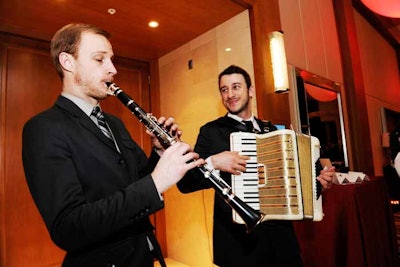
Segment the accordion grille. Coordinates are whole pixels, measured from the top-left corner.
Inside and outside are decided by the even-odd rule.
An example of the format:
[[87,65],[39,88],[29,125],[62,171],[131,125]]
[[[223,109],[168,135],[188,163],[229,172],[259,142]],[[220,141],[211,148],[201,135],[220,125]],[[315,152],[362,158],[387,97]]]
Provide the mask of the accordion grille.
[[296,174],[294,158],[294,153],[298,153],[293,150],[294,146],[293,143],[292,136],[288,134],[271,136],[270,138],[256,138],[257,156],[257,162],[258,162],[265,166],[266,173],[259,173],[259,178],[264,176],[268,177],[268,181],[267,185],[259,188],[260,210],[265,213],[292,214],[297,214],[299,211],[297,191],[295,178]]

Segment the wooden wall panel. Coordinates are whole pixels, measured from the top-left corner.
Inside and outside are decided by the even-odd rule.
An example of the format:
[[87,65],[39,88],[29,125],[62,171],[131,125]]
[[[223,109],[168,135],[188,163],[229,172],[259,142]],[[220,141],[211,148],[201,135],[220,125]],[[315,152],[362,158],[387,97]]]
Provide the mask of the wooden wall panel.
[[[21,138],[23,125],[29,118],[52,105],[61,91],[61,82],[50,59],[48,48],[48,44],[26,39],[0,35],[0,68],[1,72],[0,109],[0,138],[0,228],[0,266],[15,267],[25,267],[60,266],[65,253],[53,244],[31,196],[25,180],[21,153],[22,149]],[[134,98],[137,103],[145,108],[150,108],[150,92],[148,83],[149,67],[147,63],[139,62],[117,58],[115,62],[118,70],[116,81],[121,88]],[[112,97],[102,102],[103,109],[121,118],[125,123],[133,138],[145,147],[146,152],[150,152],[150,145],[149,138],[145,135],[143,127],[127,108],[122,105],[116,98]],[[157,234],[163,236],[164,224],[157,228]],[[156,217],[152,217],[153,223],[157,223]]]
[[53,103],[60,91],[60,81],[49,58],[48,54],[42,52],[19,47],[8,46],[7,51],[6,70],[6,88],[4,92],[5,104],[5,144],[4,148],[5,154],[5,173],[1,180],[4,184],[4,199],[5,207],[4,211],[5,229],[5,257],[4,266],[39,266],[40,261],[48,265],[52,265],[60,261],[64,253],[52,244],[43,222],[34,204],[25,180],[21,157],[21,134],[24,123],[33,115],[46,108]]
[[[362,73],[362,68],[360,60],[360,50],[358,42],[354,17],[354,10],[351,2],[344,0],[333,0],[336,22],[338,33],[338,38],[341,50],[341,58],[343,66],[343,83],[345,90],[345,95],[346,101],[344,104],[347,111],[347,115],[349,122],[346,138],[349,145],[349,164],[350,170],[354,170],[361,171],[369,175],[374,175],[374,169],[372,153],[372,148],[370,134],[370,129],[368,119],[368,112],[365,95],[365,88]],[[362,134],[359,133],[362,128]]]
[[249,11],[252,39],[252,43],[254,67],[255,85],[256,86],[258,118],[269,120],[276,124],[285,124],[288,128],[290,125],[290,111],[289,107],[288,94],[278,94],[274,92],[274,85],[272,73],[272,69],[270,52],[268,44],[269,40],[268,34],[273,31],[282,31],[280,21],[279,4],[279,0],[261,1],[263,0],[253,1],[246,0],[245,2],[253,6]]
[[[144,109],[150,113],[149,106],[150,106],[148,92],[149,86],[148,83],[148,76],[149,76],[147,64],[141,63],[130,64],[130,66],[121,65],[121,60],[116,60],[115,64],[118,72],[114,78],[114,82],[137,103]],[[106,112],[111,113],[119,117],[124,123],[131,135],[140,146],[144,147],[146,152],[150,152],[150,140],[145,133],[145,128],[126,106],[121,103],[116,97],[111,96],[101,102],[102,107]],[[147,92],[142,92],[144,88]]]

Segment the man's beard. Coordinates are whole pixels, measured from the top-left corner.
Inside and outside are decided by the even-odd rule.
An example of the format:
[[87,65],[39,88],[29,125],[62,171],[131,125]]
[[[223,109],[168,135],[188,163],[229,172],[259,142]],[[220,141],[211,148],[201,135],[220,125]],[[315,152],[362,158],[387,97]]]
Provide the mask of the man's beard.
[[102,90],[98,89],[90,83],[87,82],[87,80],[82,79],[80,73],[77,73],[75,77],[75,81],[78,86],[85,88],[85,94],[97,100],[99,100],[107,98],[108,95]]

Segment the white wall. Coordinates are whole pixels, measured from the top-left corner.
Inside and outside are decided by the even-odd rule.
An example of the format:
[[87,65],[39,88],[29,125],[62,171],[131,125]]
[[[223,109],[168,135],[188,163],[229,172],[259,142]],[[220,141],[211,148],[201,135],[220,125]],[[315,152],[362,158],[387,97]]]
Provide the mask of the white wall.
[[[221,102],[218,87],[218,74],[231,64],[236,64],[246,69],[254,80],[251,38],[248,11],[246,11],[193,40],[165,56],[159,59],[161,114],[173,116],[179,124],[184,133],[182,139],[194,147],[200,127],[207,122],[223,116],[226,112]],[[168,257],[188,265],[201,267],[212,266],[212,225],[214,189],[183,195],[174,186],[165,195],[166,230],[168,251]],[[188,70],[188,60],[193,60],[193,69]],[[227,47],[231,48],[231,52],[224,51]],[[253,103],[255,112],[256,100]]]
[[[399,71],[396,54],[394,49],[356,10],[354,14],[357,35],[360,52],[360,62],[362,66],[362,72],[364,84],[365,95],[367,106],[369,124],[364,127],[370,127],[370,134],[374,167],[374,174],[378,176],[383,176],[383,167],[387,162],[381,141],[382,131],[381,108],[384,107],[395,111],[400,112],[400,80]],[[362,133],[362,129],[360,129],[360,134]]]
[[281,23],[285,38],[285,44],[288,64],[301,68],[338,83],[343,83],[341,60],[333,7],[331,0],[279,0],[279,4]]

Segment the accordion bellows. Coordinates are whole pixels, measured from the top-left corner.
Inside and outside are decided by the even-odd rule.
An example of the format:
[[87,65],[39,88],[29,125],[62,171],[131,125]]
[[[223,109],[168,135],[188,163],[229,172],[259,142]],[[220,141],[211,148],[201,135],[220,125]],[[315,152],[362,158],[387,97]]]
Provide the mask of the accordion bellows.
[[[321,221],[323,216],[322,205],[322,196],[317,194],[317,185],[315,164],[320,155],[320,144],[318,138],[298,133],[292,130],[285,129],[263,134],[258,134],[242,132],[231,133],[231,151],[237,151],[241,154],[251,156],[246,166],[246,171],[240,175],[232,175],[232,192],[254,209],[265,214],[263,220],[305,220]],[[242,219],[233,210],[233,220],[238,223],[244,223]]]

